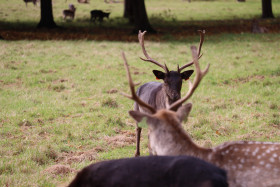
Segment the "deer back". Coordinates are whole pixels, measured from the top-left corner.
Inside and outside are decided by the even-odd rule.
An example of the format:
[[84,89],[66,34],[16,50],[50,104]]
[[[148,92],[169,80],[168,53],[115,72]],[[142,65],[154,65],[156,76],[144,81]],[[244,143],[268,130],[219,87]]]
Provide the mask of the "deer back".
[[160,187],[175,186],[206,187],[228,187],[226,172],[219,168],[202,160],[193,157],[183,156],[176,157],[168,156],[151,156],[149,157],[141,157],[120,159],[100,162],[89,166],[85,168],[77,174],[76,178],[72,181],[69,187],[91,186],[107,187],[118,186],[149,187],[162,186]]

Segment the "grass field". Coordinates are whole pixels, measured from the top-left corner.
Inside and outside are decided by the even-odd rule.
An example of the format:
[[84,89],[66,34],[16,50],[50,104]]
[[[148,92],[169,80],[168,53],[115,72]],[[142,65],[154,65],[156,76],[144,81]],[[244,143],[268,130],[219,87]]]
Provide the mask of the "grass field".
[[[215,21],[220,20],[243,20],[257,18],[261,18],[261,2],[258,0],[247,0],[246,3],[239,3],[235,0],[200,1],[193,1],[189,4],[188,1],[176,0],[178,1],[168,0],[161,1],[157,0],[146,1],[146,8],[151,24],[155,27],[159,27],[167,24],[171,26],[173,25],[192,24],[196,21],[203,21],[203,24],[215,24]],[[93,1],[88,4],[78,4],[76,0],[53,0],[53,13],[55,22],[60,26],[69,27],[75,26],[76,27],[99,27],[100,25],[89,22],[90,16],[90,11],[94,9],[99,9],[111,12],[110,19],[105,21],[102,25],[104,27],[129,27],[128,23],[123,17],[123,3],[104,3],[104,0]],[[35,27],[38,23],[40,19],[40,7],[29,3],[27,7],[25,7],[25,3],[21,0],[0,1],[0,23],[7,25],[13,28],[22,27]],[[62,11],[67,8],[70,3],[74,4],[77,8],[74,21],[63,21]],[[274,16],[280,18],[280,0],[273,0],[272,4]]]
[[[10,41],[0,40],[0,186],[64,186],[72,180],[78,170],[91,163],[102,160],[127,157],[133,157],[135,149],[135,123],[128,113],[133,107],[133,102],[121,96],[120,92],[129,92],[126,76],[120,52],[125,51],[136,82],[156,81],[151,71],[156,67],[139,59],[142,54],[139,44],[134,42],[93,41],[84,40],[62,41],[42,41],[34,40]],[[187,122],[184,122],[184,127],[198,144],[209,147],[231,140],[280,141],[280,73],[279,34],[228,34],[208,35],[206,30],[206,38],[202,49],[203,55],[200,62],[203,69],[210,62],[210,70],[190,100],[193,104],[193,109]],[[196,1],[189,4],[183,1],[173,2],[169,12],[166,8],[172,1],[159,2],[155,0],[147,1],[148,12],[152,15],[168,14],[171,19],[174,13],[177,21],[191,18],[195,20],[216,19],[221,15],[223,20],[239,18],[246,15],[248,19],[260,15],[260,1],[250,0],[243,4],[232,1],[222,1],[206,2]],[[166,37],[162,40],[146,42],[146,48],[151,56],[161,62],[166,62],[170,69],[175,69],[177,64],[182,65],[191,60],[190,45],[198,45],[199,37],[185,36],[175,40],[174,37]],[[12,0],[1,4],[1,21],[9,23],[28,23],[36,25],[39,17],[31,17],[40,9],[30,4],[26,8],[23,2]],[[54,13],[56,22],[62,25],[73,24],[86,27],[87,11],[81,11],[74,22],[63,22],[60,13],[61,9],[66,8],[68,3],[72,2],[54,1]],[[113,10],[112,15],[115,21],[119,19],[121,24],[122,4],[106,4],[102,0],[95,8]],[[147,142],[147,127],[143,134],[141,151],[142,155],[148,155]],[[273,1],[274,14],[279,17],[280,1]],[[209,17],[198,7],[202,5],[209,7]],[[229,14],[220,14],[215,11],[216,6],[226,10]],[[258,9],[239,8],[237,12],[227,10],[249,5]],[[183,96],[187,91],[187,83],[183,83]],[[91,10],[85,5],[79,5],[78,9]],[[181,4],[185,4],[186,10],[190,9],[193,13],[187,12]],[[157,10],[152,8],[155,4],[160,4]],[[20,13],[21,8],[25,10],[24,14]],[[196,6],[195,11],[189,6]],[[155,16],[159,19],[166,16]],[[4,3],[7,8],[3,9]]]

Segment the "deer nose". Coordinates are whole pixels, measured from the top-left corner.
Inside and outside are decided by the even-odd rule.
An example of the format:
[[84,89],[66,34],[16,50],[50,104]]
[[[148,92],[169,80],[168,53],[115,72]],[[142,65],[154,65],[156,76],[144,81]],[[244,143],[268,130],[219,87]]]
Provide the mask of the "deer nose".
[[173,91],[172,93],[171,91],[171,95],[172,99],[179,99],[180,97],[180,96],[177,92]]

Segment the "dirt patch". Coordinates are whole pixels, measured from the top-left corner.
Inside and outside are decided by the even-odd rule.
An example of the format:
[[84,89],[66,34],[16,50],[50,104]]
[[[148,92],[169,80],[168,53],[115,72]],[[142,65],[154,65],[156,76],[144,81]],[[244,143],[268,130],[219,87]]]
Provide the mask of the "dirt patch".
[[263,81],[265,78],[265,76],[261,75],[253,75],[251,76],[245,77],[241,77],[236,79],[232,79],[223,81],[223,83],[221,84],[230,85],[231,83],[235,83],[237,84],[241,83],[242,84],[253,81]]
[[237,83],[245,83],[249,82],[253,80],[257,80],[260,81],[264,80],[265,76],[259,75],[253,75],[255,76],[251,76],[243,78],[233,79],[232,81],[236,82]]
[[83,160],[87,160],[91,161],[96,160],[97,154],[99,152],[105,151],[104,150],[104,149],[100,147],[96,147],[88,151],[75,152],[63,153],[58,157],[57,161],[60,162],[68,164],[70,164],[85,161]]
[[116,136],[107,136],[103,137],[107,144],[115,148],[119,148],[133,144],[136,142],[135,133],[136,132],[126,131],[118,131]]
[[67,165],[56,164],[58,165],[54,165],[48,168],[43,171],[44,174],[50,174],[54,177],[58,175],[65,175],[71,173],[77,172],[76,170],[71,168]]
[[111,89],[106,92],[106,93],[110,94],[117,93],[119,91],[116,89]]

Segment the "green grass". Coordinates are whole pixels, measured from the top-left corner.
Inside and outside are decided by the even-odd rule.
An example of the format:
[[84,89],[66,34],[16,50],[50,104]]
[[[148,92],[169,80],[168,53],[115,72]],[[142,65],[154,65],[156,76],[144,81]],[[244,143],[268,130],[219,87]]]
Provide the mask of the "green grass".
[[[154,27],[158,27],[166,25],[174,26],[198,23],[202,21],[204,25],[215,24],[217,20],[243,20],[257,18],[261,18],[261,2],[258,0],[247,0],[246,3],[239,3],[235,0],[199,1],[193,1],[190,3],[181,0],[177,1],[169,0],[162,1],[154,0],[145,1],[148,15],[151,23]],[[94,9],[99,9],[111,12],[110,19],[105,21],[102,26],[105,27],[129,27],[128,22],[123,17],[124,6],[123,3],[104,3],[104,0],[93,1],[88,4],[78,4],[76,0],[68,0],[67,2],[63,0],[53,1],[53,13],[55,22],[60,26],[69,27],[75,26],[76,27],[98,27],[100,26],[89,22],[90,16],[90,11]],[[4,25],[12,28],[29,27],[35,27],[38,23],[40,19],[40,7],[32,4],[28,2],[28,7],[25,7],[24,1],[14,0],[0,2],[0,21]],[[74,4],[77,8],[74,21],[64,21],[62,15],[62,10],[67,9],[70,3]],[[273,0],[272,5],[274,15],[279,18],[280,16],[280,0]]]
[[[128,86],[121,56],[121,50],[125,51],[136,82],[145,82],[154,80],[151,70],[156,67],[148,63],[143,62],[137,57],[142,56],[138,43],[107,42],[81,41],[19,41],[13,42],[1,41],[0,86],[0,147],[0,185],[19,186],[54,186],[60,184],[67,184],[74,176],[76,172],[55,175],[45,170],[58,163],[77,170],[91,163],[101,160],[133,156],[135,148],[134,142],[134,121],[129,117],[127,112],[132,109],[133,102],[121,96],[119,92],[123,91],[128,92]],[[202,68],[211,63],[210,71],[201,84],[191,99],[194,106],[188,121],[183,124],[195,141],[201,145],[212,146],[230,140],[246,140],[279,141],[280,116],[280,101],[279,35],[275,34],[258,35],[246,34],[241,35],[223,34],[225,35],[207,36],[203,48],[203,56],[200,61]],[[147,48],[151,56],[160,61],[166,62],[171,69],[175,69],[177,64],[182,65],[191,59],[189,46],[198,43],[199,37],[187,37],[182,41],[146,42]],[[146,129],[144,130],[142,153],[148,155]],[[186,94],[187,88],[186,82],[182,92]]]

